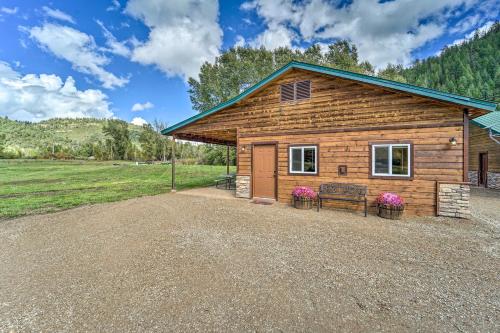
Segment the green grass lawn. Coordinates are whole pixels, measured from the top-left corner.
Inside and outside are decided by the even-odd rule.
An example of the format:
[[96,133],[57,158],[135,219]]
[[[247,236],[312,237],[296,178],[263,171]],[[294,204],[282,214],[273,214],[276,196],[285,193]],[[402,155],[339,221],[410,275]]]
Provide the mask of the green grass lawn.
[[[136,165],[131,162],[120,161],[110,162],[26,160],[0,160],[0,219],[9,218],[22,215],[51,212],[81,205],[115,201],[134,197],[164,193],[171,190],[171,165]],[[205,186],[213,184],[215,179],[226,171],[226,166],[182,165],[176,165],[176,182],[178,190]]]

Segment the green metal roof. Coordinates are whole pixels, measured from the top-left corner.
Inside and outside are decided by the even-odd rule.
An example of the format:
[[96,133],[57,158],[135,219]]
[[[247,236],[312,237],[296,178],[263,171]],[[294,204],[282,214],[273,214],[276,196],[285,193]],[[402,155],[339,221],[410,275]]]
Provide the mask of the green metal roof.
[[167,135],[178,129],[216,112],[232,105],[254,92],[263,86],[289,70],[296,68],[334,76],[366,83],[415,94],[458,104],[465,106],[477,108],[493,112],[496,108],[496,103],[443,92],[435,90],[398,82],[371,76],[327,67],[300,62],[292,61],[256,84],[231,99],[212,108],[206,111],[202,112],[163,130],[162,134]]
[[494,111],[496,112],[491,112],[487,114],[476,118],[471,121],[474,124],[482,128],[489,129],[491,129],[494,134],[499,135],[500,135],[500,111]]

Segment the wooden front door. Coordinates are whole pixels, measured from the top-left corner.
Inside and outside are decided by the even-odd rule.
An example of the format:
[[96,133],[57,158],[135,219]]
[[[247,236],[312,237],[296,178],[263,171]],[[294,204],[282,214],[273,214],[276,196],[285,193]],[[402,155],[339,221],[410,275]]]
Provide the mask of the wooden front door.
[[487,187],[487,183],[488,163],[488,154],[487,152],[485,153],[480,153],[479,156],[479,164],[478,185],[481,186]]
[[276,144],[267,144],[263,145],[253,145],[252,166],[252,171],[253,197],[276,199],[276,183],[277,179],[276,158]]

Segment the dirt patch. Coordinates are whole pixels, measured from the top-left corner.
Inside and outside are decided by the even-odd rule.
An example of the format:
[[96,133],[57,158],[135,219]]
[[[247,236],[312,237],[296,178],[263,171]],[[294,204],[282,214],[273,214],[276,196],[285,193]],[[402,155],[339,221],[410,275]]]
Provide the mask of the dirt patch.
[[167,194],[113,203],[84,207],[47,215],[27,217],[0,222],[0,331],[211,331],[497,331],[500,317],[498,232],[480,220],[465,221],[442,218],[420,218],[392,221],[325,209],[320,212],[296,210],[282,205],[265,206],[252,204],[246,200],[228,200],[177,194]]

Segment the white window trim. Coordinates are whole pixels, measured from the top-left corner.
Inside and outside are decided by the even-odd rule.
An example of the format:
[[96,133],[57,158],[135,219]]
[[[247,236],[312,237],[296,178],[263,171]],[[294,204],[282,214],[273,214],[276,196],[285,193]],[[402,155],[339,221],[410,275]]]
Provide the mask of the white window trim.
[[[313,145],[314,146],[303,145],[305,146],[290,146],[289,149],[289,173],[292,174],[307,174],[314,175],[318,173],[318,157],[317,150],[318,152],[317,146]],[[314,158],[315,156],[314,162],[315,170],[314,172],[310,172],[304,171],[304,149],[307,149],[310,148],[314,149]],[[292,150],[295,149],[300,149],[301,151],[301,171],[293,171],[292,168],[292,155],[293,157]]]
[[[372,148],[372,162],[371,160],[372,166],[372,176],[403,177],[411,177],[411,144],[400,144],[394,143],[396,144],[373,144],[371,150]],[[393,147],[407,147],[408,151],[408,174],[392,174],[392,151]],[[377,147],[388,147],[389,153],[388,159],[389,163],[389,173],[375,173],[375,160],[376,162],[375,150]]]

